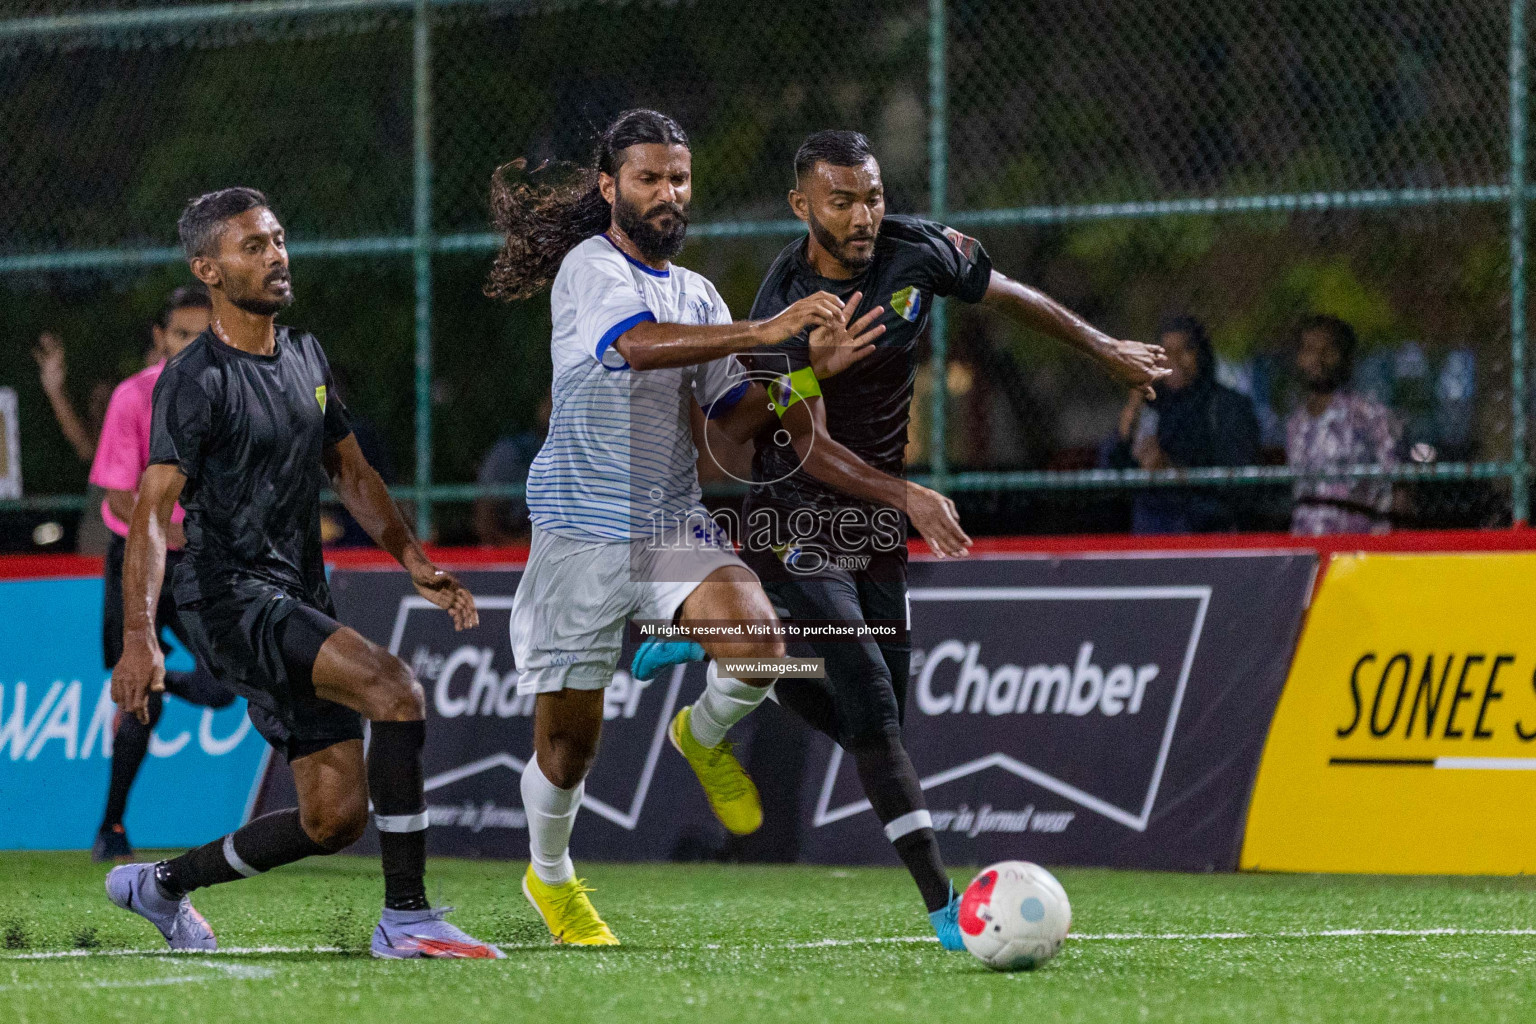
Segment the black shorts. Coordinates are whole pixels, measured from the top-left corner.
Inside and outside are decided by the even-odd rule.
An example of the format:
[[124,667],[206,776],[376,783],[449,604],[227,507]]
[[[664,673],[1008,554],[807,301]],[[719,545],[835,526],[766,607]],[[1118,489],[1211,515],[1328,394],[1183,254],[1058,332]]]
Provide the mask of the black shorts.
[[248,714],[254,726],[271,745],[292,760],[348,740],[362,738],[362,717],[354,710],[315,695],[312,667],[324,642],[341,627],[329,601],[305,602],[264,581],[246,580],[225,593],[180,606],[178,610],[195,655],[248,701]]
[[900,625],[896,637],[890,640],[858,639],[817,641],[792,647],[805,647],[825,661],[826,679],[781,679],[774,688],[782,703],[845,747],[869,743],[900,732],[907,694],[911,649],[907,618],[906,551],[902,549],[871,555],[863,568],[842,568],[829,564],[806,576],[789,571],[772,552],[743,552],[744,561],[756,572],[781,618],[804,623],[816,621],[862,622]]
[[[197,656],[179,615],[172,594],[172,572],[182,557],[181,551],[167,550],[164,580],[156,611],[155,629],[163,651],[168,654],[172,650],[164,639],[162,630],[167,629],[193,654],[197,664],[192,672],[168,672],[165,679],[166,692],[197,705],[218,708],[228,706],[237,696],[230,686],[221,682],[208,670],[206,662]],[[122,656],[124,615],[122,573],[125,545],[123,537],[113,534],[108,543],[104,564],[103,628],[102,637],[104,667],[111,671]]]

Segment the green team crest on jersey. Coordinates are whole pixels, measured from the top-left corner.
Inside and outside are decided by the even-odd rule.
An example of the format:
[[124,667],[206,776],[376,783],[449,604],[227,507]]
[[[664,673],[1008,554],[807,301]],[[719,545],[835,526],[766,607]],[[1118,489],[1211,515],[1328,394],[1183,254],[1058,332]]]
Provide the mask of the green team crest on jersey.
[[315,396],[322,413],[326,411],[327,395],[327,387],[323,385],[315,387]]
[[920,291],[914,286],[909,286],[891,294],[891,309],[898,315],[910,322],[916,322],[920,310],[921,300]]

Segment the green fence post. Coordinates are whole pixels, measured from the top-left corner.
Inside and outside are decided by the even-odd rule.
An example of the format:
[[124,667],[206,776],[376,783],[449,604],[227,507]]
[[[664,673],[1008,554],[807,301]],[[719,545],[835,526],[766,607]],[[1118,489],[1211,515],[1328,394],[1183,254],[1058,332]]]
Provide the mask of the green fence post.
[[429,0],[417,0],[414,18],[413,58],[414,140],[414,209],[413,240],[415,291],[415,349],[414,353],[415,437],[416,532],[424,540],[430,537],[432,525],[431,506],[426,490],[432,483],[432,418],[431,399],[432,371],[432,168],[430,146],[431,120],[431,78]]
[[[946,59],[946,0],[929,0],[929,165],[930,217],[941,222],[947,214],[947,82]],[[935,488],[943,490],[947,483],[948,473],[946,441],[947,397],[947,313],[945,301],[936,297],[930,316],[930,337],[931,345],[930,372],[932,391],[930,398],[930,469]]]

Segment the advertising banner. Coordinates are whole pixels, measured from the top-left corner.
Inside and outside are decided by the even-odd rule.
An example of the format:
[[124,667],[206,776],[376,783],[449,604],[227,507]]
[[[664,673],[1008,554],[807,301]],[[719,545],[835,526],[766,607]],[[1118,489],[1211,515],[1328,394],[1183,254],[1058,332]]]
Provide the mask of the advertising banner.
[[[97,577],[0,581],[0,849],[81,849],[90,847],[104,811],[116,712],[101,654],[102,579]],[[169,695],[130,799],[124,824],[133,843],[141,847],[176,847],[202,842],[241,825],[270,748],[250,726],[242,699],[219,711],[195,707]],[[183,649],[167,658],[169,668],[191,669],[192,661]]]
[[[1206,870],[1235,868],[1245,809],[1264,736],[1287,669],[1316,565],[1312,552],[1234,556],[1019,558],[912,564],[911,606],[914,651],[905,733],[947,855],[958,864],[1017,857],[1050,862]],[[732,731],[739,753],[763,792],[766,823],[759,836],[727,841],[686,765],[666,743],[665,725],[704,686],[696,665],[644,684],[629,678],[627,648],[607,696],[603,739],[572,848],[578,859],[688,859],[726,854],[756,859],[854,863],[894,863],[893,855],[842,751],[781,709],[767,705]],[[518,697],[507,626],[517,572],[461,573],[482,609],[480,628],[455,634],[446,615],[415,595],[403,573],[337,572],[331,582],[343,619],[411,664],[426,690],[429,717],[426,774],[433,829],[429,848],[436,854],[526,857],[526,824],[517,781],[531,746],[532,697]]]
[[[510,648],[509,615],[520,572],[471,572],[457,574],[475,596],[481,622],[475,629],[456,633],[447,614],[417,595],[404,572],[334,572],[330,581],[341,619],[404,659],[426,691],[428,734],[424,768],[430,818],[429,851],[435,855],[526,858],[526,820],[520,803],[519,778],[532,748],[531,719],[534,697],[516,694],[517,674]],[[648,682],[633,681],[626,670],[634,649],[627,646],[606,696],[600,754],[589,777],[572,851],[578,857],[631,860],[696,859],[719,847],[724,837],[685,761],[666,743],[666,728],[676,711],[697,697],[704,685],[702,665],[678,669]]]
[[[1054,864],[1092,864],[1187,870],[1230,870],[1236,866],[1247,800],[1268,723],[1282,685],[1316,567],[1312,552],[1244,556],[1030,558],[913,564],[911,574],[913,660],[905,724],[906,746],[921,777],[946,860],[961,864],[1019,858]],[[814,744],[800,857],[817,862],[895,862],[848,761],[830,742]]]
[[1536,601],[1536,554],[1370,555],[1335,557],[1310,616],[1267,743],[1255,791],[1242,860],[1243,867],[1268,870],[1415,873],[1508,874],[1536,872],[1536,819],[1526,812],[1536,769],[1536,637],[1531,630]]

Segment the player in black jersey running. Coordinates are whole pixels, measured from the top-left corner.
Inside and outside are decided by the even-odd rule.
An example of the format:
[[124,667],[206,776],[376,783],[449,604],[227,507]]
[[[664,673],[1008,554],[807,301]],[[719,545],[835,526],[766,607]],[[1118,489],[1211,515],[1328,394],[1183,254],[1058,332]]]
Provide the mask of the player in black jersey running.
[[862,300],[850,317],[884,306],[879,322],[886,329],[870,354],[830,381],[820,382],[809,369],[806,336],[756,356],[755,370],[783,374],[775,397],[782,421],[758,433],[743,529],[743,559],[758,575],[782,618],[798,622],[885,623],[899,627],[899,640],[821,641],[811,645],[826,664],[826,680],[784,679],[776,684],[779,701],[840,744],[853,759],[866,795],[921,892],[936,932],[946,948],[962,948],[957,920],[958,900],[942,862],[918,777],[900,739],[910,660],[904,512],[939,557],[964,556],[971,546],[951,499],[902,477],[920,338],[936,295],[984,304],[1021,324],[1080,349],[1126,386],[1147,391],[1169,371],[1160,347],[1110,338],[1040,292],[995,271],[979,242],[941,224],[911,216],[886,215],[881,171],[865,136],[853,131],[824,131],[808,136],[797,153],[790,205],[809,233],[785,248],[770,268],[750,313],[753,319],[772,316],[805,294],[824,290],[843,298],[861,292]]
[[[410,572],[416,591],[449,613],[457,630],[479,622],[473,599],[453,577],[433,567],[407,527],[379,477],[362,456],[320,346],[311,334],[273,324],[275,315],[293,301],[284,231],[261,192],[232,187],[194,199],[177,224],[192,271],[211,293],[212,326],[167,364],[154,389],[149,465],[141,479],[124,558],[124,644],[112,678],[113,697],[123,711],[147,722],[151,695],[164,689],[164,658],[152,628],[165,565],[168,527],[178,497],[185,511],[186,549],[173,577],[176,607],[199,661],[248,699],[252,724],[291,764],[300,807],[266,814],[222,838],[165,862],[117,867],[106,878],[110,899],[154,923],[173,949],[215,949],[215,936],[186,894],[197,888],[249,877],[301,858],[338,852],[362,836],[370,797],[380,835],[386,902],[370,948],[376,957],[500,957],[500,951],[461,932],[427,904],[424,884],[426,811],[423,788],[424,694],[403,662],[335,620],[320,549],[319,500],[322,467],[351,515]],[[365,763],[361,717],[372,723]]]

